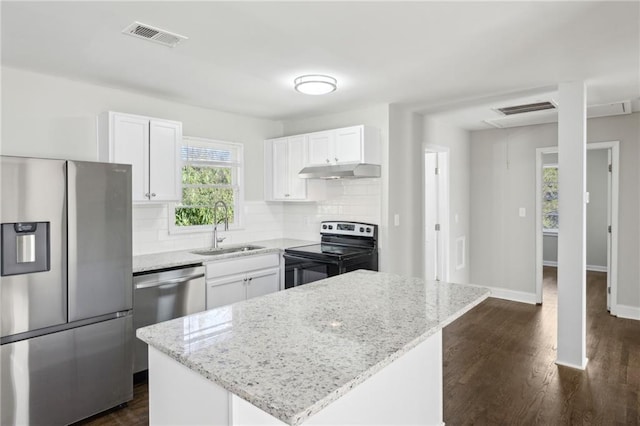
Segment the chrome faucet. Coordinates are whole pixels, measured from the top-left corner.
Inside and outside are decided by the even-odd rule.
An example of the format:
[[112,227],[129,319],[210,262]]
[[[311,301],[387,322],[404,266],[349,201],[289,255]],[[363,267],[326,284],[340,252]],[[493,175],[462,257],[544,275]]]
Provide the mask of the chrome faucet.
[[217,227],[219,223],[217,220],[217,215],[216,215],[219,204],[224,208],[224,222],[225,226],[224,230],[228,232],[228,208],[225,202],[221,200],[219,200],[214,203],[213,208],[214,229],[213,230],[213,248],[218,248],[219,244],[227,237],[218,237],[218,231]]

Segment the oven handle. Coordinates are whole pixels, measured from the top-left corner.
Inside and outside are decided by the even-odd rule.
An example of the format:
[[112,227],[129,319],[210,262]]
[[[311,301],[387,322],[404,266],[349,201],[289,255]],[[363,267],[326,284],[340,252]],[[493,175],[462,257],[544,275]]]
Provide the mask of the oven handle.
[[309,263],[315,263],[328,264],[339,265],[341,261],[337,260],[333,260],[331,259],[323,260],[319,259],[311,258],[284,253],[283,256],[286,262],[287,259],[297,261],[301,261]]

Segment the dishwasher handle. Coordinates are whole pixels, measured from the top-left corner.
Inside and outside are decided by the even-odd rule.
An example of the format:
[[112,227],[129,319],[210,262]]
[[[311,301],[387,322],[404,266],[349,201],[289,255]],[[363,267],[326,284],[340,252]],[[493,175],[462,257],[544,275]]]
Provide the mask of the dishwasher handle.
[[190,281],[196,279],[204,277],[205,276],[204,272],[199,274],[191,275],[170,280],[161,280],[157,281],[147,282],[140,283],[135,285],[136,290],[154,287],[158,287],[170,284],[179,284]]

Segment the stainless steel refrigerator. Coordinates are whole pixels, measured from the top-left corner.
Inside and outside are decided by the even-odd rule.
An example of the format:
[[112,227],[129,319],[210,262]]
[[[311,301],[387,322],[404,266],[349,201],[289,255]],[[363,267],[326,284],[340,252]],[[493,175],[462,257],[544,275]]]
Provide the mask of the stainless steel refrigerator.
[[0,206],[1,240],[0,325],[1,424],[69,424],[118,405],[132,399],[132,305],[131,166],[127,165],[1,156],[0,165],[1,181]]

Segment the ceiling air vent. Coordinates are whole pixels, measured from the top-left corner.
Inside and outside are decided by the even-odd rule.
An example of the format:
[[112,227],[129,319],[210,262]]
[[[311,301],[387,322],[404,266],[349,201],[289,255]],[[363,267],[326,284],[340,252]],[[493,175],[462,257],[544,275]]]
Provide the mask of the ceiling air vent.
[[546,101],[542,102],[539,102],[527,104],[505,107],[495,109],[499,112],[507,116],[516,114],[527,113],[537,111],[547,110],[556,108],[556,106],[553,102]]
[[174,47],[183,40],[187,40],[188,37],[147,25],[136,21],[123,30],[122,33],[154,42],[170,47]]

